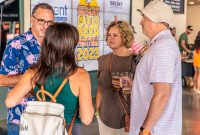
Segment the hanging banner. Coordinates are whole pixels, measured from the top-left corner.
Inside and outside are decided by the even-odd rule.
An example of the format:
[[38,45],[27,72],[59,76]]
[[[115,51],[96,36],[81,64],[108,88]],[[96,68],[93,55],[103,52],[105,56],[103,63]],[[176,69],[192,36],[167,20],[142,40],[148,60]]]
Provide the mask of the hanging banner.
[[61,21],[70,23],[75,26],[76,26],[79,32],[80,39],[76,49],[76,56],[78,65],[85,68],[88,71],[98,70],[98,63],[97,59],[102,55],[106,54],[112,51],[108,46],[105,40],[106,31],[106,27],[110,24],[111,21],[118,20],[125,20],[130,23],[130,10],[131,0],[125,0],[127,1],[121,0],[58,0],[60,1],[54,0],[31,0],[31,9],[40,2],[45,2],[53,6],[55,13],[55,21],[59,22]]
[[94,68],[97,69],[97,59],[99,56],[99,42],[100,18],[99,12],[100,10],[99,4],[97,0],[85,1],[87,0],[79,0],[78,6],[74,4],[73,7],[77,9],[77,26],[79,33],[80,38],[79,43],[77,47],[77,58],[79,65],[84,67],[88,70],[93,70]]
[[[19,22],[19,0],[15,0],[11,1],[11,2],[7,4],[6,2],[2,2],[1,5],[0,5],[3,10],[2,19],[2,21],[14,21]],[[1,15],[1,11],[0,9],[0,13]]]

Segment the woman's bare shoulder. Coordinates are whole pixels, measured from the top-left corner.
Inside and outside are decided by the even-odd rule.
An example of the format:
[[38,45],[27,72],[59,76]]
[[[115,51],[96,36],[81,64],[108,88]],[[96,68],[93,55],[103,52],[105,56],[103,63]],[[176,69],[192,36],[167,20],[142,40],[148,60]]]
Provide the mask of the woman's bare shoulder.
[[83,68],[77,68],[76,74],[81,75],[88,75],[89,74],[88,71],[87,71]]
[[88,71],[87,71],[83,68],[77,68],[76,72],[70,77],[77,80],[79,80],[84,78],[88,78],[89,74]]

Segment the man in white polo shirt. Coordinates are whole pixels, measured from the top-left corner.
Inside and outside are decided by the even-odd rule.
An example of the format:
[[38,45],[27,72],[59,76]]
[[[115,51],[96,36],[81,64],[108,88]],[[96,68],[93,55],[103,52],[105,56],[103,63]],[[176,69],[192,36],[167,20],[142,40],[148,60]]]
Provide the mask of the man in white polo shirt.
[[144,9],[138,10],[143,17],[140,23],[142,26],[144,34],[149,37],[151,41],[150,41],[148,49],[145,51],[140,52],[141,55],[137,57],[137,62],[138,62],[136,70],[131,98],[131,116],[130,131],[130,135],[181,135],[182,127],[182,98],[181,75],[181,62],[179,49],[176,41],[171,34],[168,28],[170,22],[173,16],[173,12],[170,6],[159,0],[154,0],[149,3]]

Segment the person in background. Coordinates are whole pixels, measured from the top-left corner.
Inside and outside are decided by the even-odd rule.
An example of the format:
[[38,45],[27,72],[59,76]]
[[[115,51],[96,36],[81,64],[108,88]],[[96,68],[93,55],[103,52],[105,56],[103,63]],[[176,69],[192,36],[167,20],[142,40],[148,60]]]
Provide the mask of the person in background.
[[181,53],[184,51],[187,53],[192,53],[192,49],[191,51],[192,47],[189,45],[188,40],[188,35],[191,34],[192,30],[193,32],[193,29],[191,25],[188,25],[185,32],[180,35],[178,43],[179,44],[179,48]]
[[[124,21],[114,21],[107,27],[106,40],[109,47],[114,51],[110,53],[102,56],[98,60],[98,83],[96,99],[96,108],[97,112],[96,115],[98,122],[100,135],[126,135],[129,133],[125,131],[125,112],[130,113],[130,95],[127,95],[128,97],[122,94],[122,90],[119,82],[120,73],[127,72],[134,74],[135,70],[135,66],[134,62],[135,55],[127,48],[130,48],[134,41],[134,33],[132,27],[128,22]],[[111,79],[114,72],[117,73],[118,80],[115,82]],[[122,99],[124,107],[123,107],[119,98]]]
[[194,83],[193,90],[199,94],[200,94],[200,31],[199,31],[197,36],[195,40],[194,48],[195,48],[193,56],[193,64],[195,72],[194,79]]
[[[193,46],[188,43],[188,35],[191,34],[192,30],[193,32],[193,27],[190,25],[188,25],[185,32],[181,34],[178,42],[180,51],[181,52],[181,56],[183,59],[184,62],[184,58],[188,56],[191,56],[193,52],[192,53],[193,47]],[[193,86],[194,82],[193,83],[193,78],[189,76],[184,76],[184,81],[185,79],[186,86],[191,86],[189,87]]]
[[177,36],[176,35],[176,28],[174,27],[170,27],[170,30],[173,37]]
[[175,39],[172,35],[168,27],[170,22],[173,17],[173,12],[171,7],[165,3],[159,0],[153,0],[144,8],[139,10],[143,18],[140,23],[143,29],[143,33],[150,38],[150,42],[144,53],[138,55],[142,55],[136,67],[131,96],[131,112],[130,135],[181,135],[182,127],[182,97],[181,74],[181,63],[180,52],[177,43]]
[[[31,19],[31,29],[26,32],[15,37],[9,41],[6,47],[1,64],[0,73],[0,86],[8,86],[10,90],[18,81],[24,73],[28,67],[29,68],[32,64],[36,63],[39,57],[40,48],[44,38],[47,27],[53,24],[54,22],[54,13],[53,8],[49,5],[45,3],[40,3],[33,8]],[[26,103],[26,102],[35,99],[31,96],[27,95],[19,104],[8,109],[8,115],[7,119],[8,127],[8,135],[18,135],[19,133],[19,125],[20,116],[24,109],[25,109]]]
[[[138,42],[136,41],[135,40],[131,46],[130,46],[129,50],[133,53],[137,55],[137,53],[138,55],[141,49],[142,49],[144,45],[142,45]],[[134,26],[131,25],[133,29],[134,34],[137,34],[135,30]]]
[[142,49],[143,47],[144,49],[144,45],[142,45],[139,43],[135,41],[134,42],[129,49],[131,52],[137,55],[139,54]]
[[41,55],[38,61],[35,65],[31,66],[29,70],[27,70],[20,80],[10,92],[7,96],[5,103],[8,108],[13,107],[21,102],[24,96],[34,89],[34,94],[39,90],[41,85],[44,85],[44,89],[51,93],[53,96],[65,77],[69,77],[69,79],[56,99],[58,103],[63,104],[65,108],[64,115],[68,128],[74,113],[78,105],[79,106],[80,118],[76,115],[75,123],[73,127],[72,134],[75,135],[81,135],[81,130],[80,119],[84,124],[89,125],[93,119],[94,111],[92,104],[91,89],[90,79],[89,74],[86,70],[77,66],[74,52],[79,40],[79,34],[77,29],[73,26],[69,24],[65,23],[56,23],[48,27],[44,40],[41,47]]

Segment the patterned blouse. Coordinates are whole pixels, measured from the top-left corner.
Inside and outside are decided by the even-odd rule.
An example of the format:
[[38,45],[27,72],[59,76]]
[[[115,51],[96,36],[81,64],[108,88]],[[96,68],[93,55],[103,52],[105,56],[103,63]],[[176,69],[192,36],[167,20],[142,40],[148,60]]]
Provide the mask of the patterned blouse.
[[[0,74],[8,75],[12,75],[23,74],[26,70],[28,68],[33,64],[37,62],[38,58],[39,58],[40,46],[38,42],[33,35],[31,31],[26,31],[28,32],[19,35],[10,40],[7,45],[2,59],[0,70]],[[8,109],[8,115],[7,120],[8,118],[8,123],[12,123],[19,124],[20,116],[21,114],[24,110],[26,106],[27,101],[30,101],[35,99],[32,97],[28,97],[30,98],[24,98],[19,105],[16,106]],[[10,86],[9,90],[13,89]]]

